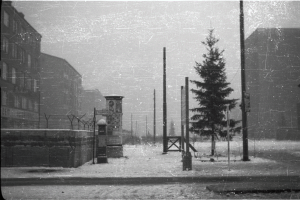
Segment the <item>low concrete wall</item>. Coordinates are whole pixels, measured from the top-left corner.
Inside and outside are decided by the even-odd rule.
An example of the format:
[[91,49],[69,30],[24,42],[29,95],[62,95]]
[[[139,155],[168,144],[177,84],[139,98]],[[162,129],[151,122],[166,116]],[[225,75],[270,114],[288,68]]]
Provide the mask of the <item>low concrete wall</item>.
[[93,132],[89,132],[85,130],[75,130],[53,129],[1,129],[1,167],[24,166],[38,166],[61,167],[77,167],[92,159],[93,136]]
[[123,146],[107,146],[106,148],[107,152],[105,153],[107,153],[107,157],[110,158],[119,158],[123,157]]

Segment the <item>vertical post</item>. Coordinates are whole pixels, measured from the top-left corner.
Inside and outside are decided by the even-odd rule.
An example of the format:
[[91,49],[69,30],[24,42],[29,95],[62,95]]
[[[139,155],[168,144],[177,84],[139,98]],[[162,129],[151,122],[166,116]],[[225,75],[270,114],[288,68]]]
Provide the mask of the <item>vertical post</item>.
[[184,145],[184,125],[183,120],[184,120],[186,119],[182,119],[183,117],[183,111],[184,113],[183,108],[183,100],[184,102],[183,95],[184,97],[183,92],[183,86],[181,86],[181,141],[182,152],[182,156],[183,156],[185,152],[184,148],[185,150]]
[[136,127],[135,136],[135,140],[137,136],[137,120],[136,123]]
[[134,144],[133,135],[132,122],[132,112],[131,115],[131,140],[133,146]]
[[185,77],[185,84],[186,100],[185,104],[186,108],[185,110],[186,114],[186,155],[188,156],[190,152],[189,151],[189,86],[188,81],[189,81],[188,77]]
[[147,129],[147,114],[146,116],[146,135],[145,133],[146,137],[147,138],[148,138]]
[[229,105],[230,104],[226,105],[226,112],[227,118],[226,116],[227,120],[227,132],[228,148],[228,171],[230,171],[230,141],[229,126],[230,119],[229,114]]
[[243,143],[243,161],[249,161],[248,150],[248,140],[247,121],[247,114],[245,110],[245,94],[246,90],[245,77],[245,55],[244,36],[244,21],[243,4],[243,0],[240,0],[240,36],[241,56],[241,83],[242,101],[241,105],[242,104],[241,108],[242,112],[242,123]]
[[78,130],[80,129],[80,125],[79,122],[80,124],[80,119],[78,118],[77,117],[78,125]]
[[154,130],[154,134],[153,135],[154,145],[155,143],[156,137],[155,139],[156,135],[156,107],[155,103],[156,105],[155,101],[156,103],[155,96],[155,88],[154,91],[154,119],[153,124],[154,128],[153,126]]
[[[38,129],[42,128],[41,127],[41,118],[40,120],[41,115],[40,117],[41,114],[40,109],[41,111],[40,107],[41,103],[41,93],[39,88],[38,94],[39,92],[39,97],[38,112],[38,117],[39,115],[38,120]],[[1,93],[2,95],[2,92]]]
[[184,125],[181,125],[181,142],[182,152],[182,156],[183,156],[185,152],[185,148],[184,145],[185,147],[184,142]]
[[166,154],[167,152],[167,111],[166,94],[166,47],[164,47],[163,50],[163,154]]
[[95,164],[94,159],[94,150],[95,146],[94,148],[95,144],[95,129],[96,121],[95,123],[96,119],[96,114],[95,113],[96,111],[95,107],[94,110],[94,115],[93,119],[94,117],[93,122],[94,126],[93,133],[93,142],[92,149],[93,147],[92,152],[93,160],[92,164]]
[[192,158],[191,154],[189,150],[189,92],[188,81],[189,81],[188,77],[185,77],[185,115],[186,113],[185,117],[186,135],[186,152],[184,156],[183,157],[183,170],[192,170]]

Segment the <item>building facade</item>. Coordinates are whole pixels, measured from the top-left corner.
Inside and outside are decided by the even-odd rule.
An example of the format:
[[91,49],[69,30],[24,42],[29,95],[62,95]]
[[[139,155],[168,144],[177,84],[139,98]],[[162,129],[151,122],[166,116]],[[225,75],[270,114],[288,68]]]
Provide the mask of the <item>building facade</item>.
[[41,40],[42,36],[24,19],[24,14],[20,13],[12,6],[12,2],[8,1],[3,1],[1,7],[1,77],[0,81],[1,91],[1,128],[38,128],[39,124],[39,112],[40,94],[39,90],[40,74],[40,69],[39,60],[41,45]]
[[82,88],[82,77],[80,73],[71,65],[64,59],[43,53],[42,52],[40,57],[41,73],[41,80],[40,84],[41,96],[41,109],[40,113],[41,127],[46,128],[72,128],[71,126],[74,119],[79,116],[81,108],[80,107],[80,96]]
[[250,96],[250,111],[248,114],[248,126],[249,138],[266,138],[289,139],[300,139],[300,89],[298,86],[300,82],[300,28],[286,28],[282,29],[272,28],[268,29],[258,28],[245,41],[246,61],[245,65],[246,71],[246,91]]

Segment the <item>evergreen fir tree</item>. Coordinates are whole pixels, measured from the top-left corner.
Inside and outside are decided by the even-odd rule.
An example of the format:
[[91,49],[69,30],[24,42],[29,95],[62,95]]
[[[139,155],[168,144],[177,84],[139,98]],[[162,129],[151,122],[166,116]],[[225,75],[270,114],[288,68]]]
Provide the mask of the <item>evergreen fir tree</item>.
[[[214,155],[215,151],[214,147],[215,141],[215,136],[222,131],[222,126],[226,126],[225,114],[226,110],[226,105],[228,104],[230,110],[234,108],[238,99],[226,99],[233,90],[233,89],[229,87],[230,83],[226,82],[225,63],[225,59],[223,58],[223,54],[224,50],[220,51],[216,45],[219,40],[213,34],[213,29],[210,29],[207,39],[201,43],[205,45],[208,52],[202,55],[204,59],[201,64],[197,62],[195,67],[196,73],[200,76],[200,80],[191,80],[191,83],[194,83],[196,85],[196,89],[191,89],[192,93],[196,96],[194,98],[198,103],[198,107],[190,109],[195,113],[191,118],[192,119],[191,126],[192,124],[191,130],[193,132],[211,136],[212,145],[211,148],[211,155]],[[233,129],[239,121],[230,120],[231,129]]]

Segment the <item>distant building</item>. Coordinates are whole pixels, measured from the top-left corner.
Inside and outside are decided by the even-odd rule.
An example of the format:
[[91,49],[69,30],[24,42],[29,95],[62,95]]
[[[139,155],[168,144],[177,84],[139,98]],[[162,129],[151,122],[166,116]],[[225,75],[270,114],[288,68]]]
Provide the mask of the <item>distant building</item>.
[[24,14],[19,12],[12,6],[12,2],[8,1],[3,1],[1,7],[1,77],[0,81],[1,91],[1,128],[38,128],[39,122],[39,109],[40,97],[39,88],[40,74],[39,76],[40,69],[39,60],[42,36],[24,19]]
[[41,53],[40,61],[41,69],[41,81],[40,85],[41,95],[41,111],[40,113],[41,127],[47,128],[71,128],[71,123],[80,113],[80,105],[79,98],[81,93],[82,87],[82,77],[76,69],[68,63],[65,59],[57,57],[43,53]]
[[96,108],[98,110],[105,109],[106,107],[106,100],[99,90],[98,89],[94,89],[92,90],[84,90],[82,91],[80,100],[81,102],[81,116],[84,115],[85,120],[88,120],[93,118],[94,112],[94,108]]
[[250,103],[251,109],[248,115],[248,126],[249,138],[266,138],[291,139],[300,138],[300,89],[298,86],[300,82],[300,28],[286,28],[280,29],[272,28],[268,29],[258,28],[245,40],[246,62],[246,92],[250,94]]

